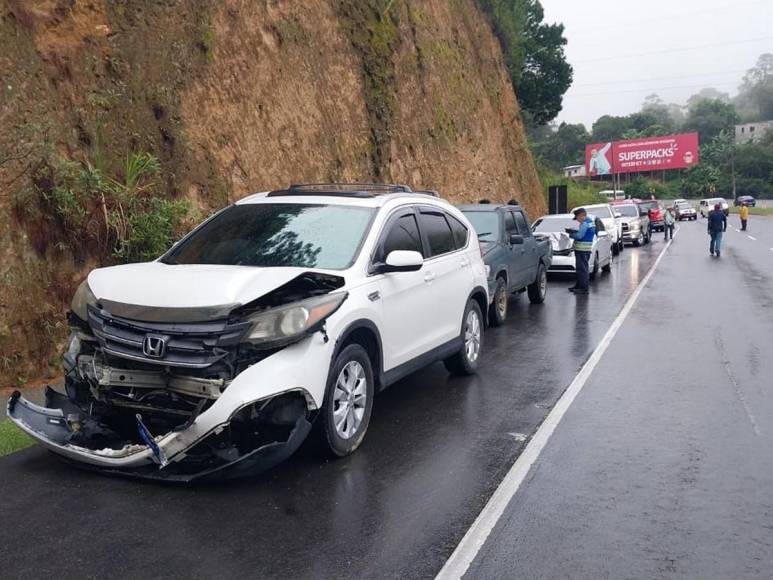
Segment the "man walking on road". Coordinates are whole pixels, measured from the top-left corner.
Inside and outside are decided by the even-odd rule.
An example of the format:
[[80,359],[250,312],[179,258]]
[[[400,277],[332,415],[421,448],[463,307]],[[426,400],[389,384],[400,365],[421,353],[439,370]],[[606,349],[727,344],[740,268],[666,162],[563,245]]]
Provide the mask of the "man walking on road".
[[747,203],[742,203],[739,212],[742,227],[742,231],[747,231],[747,225],[749,213],[749,209]]
[[665,240],[668,242],[669,238],[673,239],[675,221],[670,209],[671,208],[666,207],[664,211],[664,228]]
[[589,261],[596,233],[594,222],[587,214],[586,209],[580,208],[574,211],[574,218],[579,224],[579,230],[569,229],[566,230],[574,240],[573,250],[575,255],[576,277],[576,284],[568,290],[579,295],[585,295],[589,293]]
[[710,248],[711,255],[716,255],[719,259],[720,255],[723,235],[727,228],[727,218],[720,204],[716,204],[713,211],[710,212],[708,216],[708,232],[711,237]]

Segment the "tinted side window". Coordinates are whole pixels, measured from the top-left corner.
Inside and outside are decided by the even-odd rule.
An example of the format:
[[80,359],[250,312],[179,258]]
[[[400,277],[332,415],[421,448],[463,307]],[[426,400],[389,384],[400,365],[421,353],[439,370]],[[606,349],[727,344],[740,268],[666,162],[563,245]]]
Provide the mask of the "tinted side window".
[[421,211],[421,217],[422,227],[429,242],[431,256],[435,256],[451,252],[456,248],[452,231],[443,213],[439,212],[427,212]]
[[523,236],[527,236],[530,234],[530,230],[526,221],[522,213],[518,212],[512,212],[515,217],[515,222],[519,233]]
[[416,219],[414,214],[407,214],[400,217],[392,223],[383,244],[380,260],[384,261],[390,252],[398,250],[416,251],[424,254],[423,249]]
[[509,235],[518,233],[514,218],[512,212],[508,211],[505,214],[505,228],[509,240]]
[[596,231],[599,232],[605,231],[605,227],[603,222],[601,218],[597,218],[596,217],[595,222]]
[[452,229],[456,249],[462,249],[467,245],[468,235],[468,230],[466,226],[453,216],[446,214],[446,218]]

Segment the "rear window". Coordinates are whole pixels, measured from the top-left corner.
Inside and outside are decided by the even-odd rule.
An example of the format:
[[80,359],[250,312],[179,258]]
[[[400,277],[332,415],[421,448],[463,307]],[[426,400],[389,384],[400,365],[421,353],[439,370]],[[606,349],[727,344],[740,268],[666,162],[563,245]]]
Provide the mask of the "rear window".
[[422,228],[425,232],[429,243],[431,256],[438,256],[455,250],[455,243],[452,231],[443,213],[439,212],[421,211]]
[[462,249],[467,245],[469,233],[467,227],[455,217],[447,214],[445,215],[451,227],[454,238],[456,249]]
[[641,202],[638,205],[643,208],[647,210],[651,210],[660,208],[659,207],[658,202],[655,200],[651,201]]

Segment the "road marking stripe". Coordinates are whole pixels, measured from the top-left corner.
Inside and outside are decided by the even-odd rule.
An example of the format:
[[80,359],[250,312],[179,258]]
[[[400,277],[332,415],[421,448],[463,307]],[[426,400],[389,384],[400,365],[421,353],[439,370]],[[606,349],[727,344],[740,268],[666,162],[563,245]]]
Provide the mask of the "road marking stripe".
[[747,235],[748,238],[754,241],[756,241],[756,238],[750,235]]
[[736,232],[740,233],[740,230],[736,228],[734,228]]
[[[597,347],[590,356],[574,379],[561,396],[510,469],[485,506],[436,577],[436,580],[456,580],[464,575],[480,550],[511,500],[518,490],[548,442],[554,431],[589,378],[627,317],[673,241],[673,238],[664,246],[654,264],[631,295]],[[677,226],[675,234],[680,230]]]

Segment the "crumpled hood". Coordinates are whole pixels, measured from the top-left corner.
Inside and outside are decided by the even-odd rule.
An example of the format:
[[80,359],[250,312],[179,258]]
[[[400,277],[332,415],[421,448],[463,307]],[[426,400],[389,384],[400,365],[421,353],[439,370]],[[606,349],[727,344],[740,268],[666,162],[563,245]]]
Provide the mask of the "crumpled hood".
[[304,273],[315,270],[306,268],[268,268],[241,266],[207,265],[170,265],[159,262],[149,262],[123,265],[98,269],[91,272],[88,277],[89,286],[97,299],[120,303],[157,308],[177,308],[234,307],[251,302]]
[[541,233],[542,236],[547,236],[550,240],[553,251],[558,252],[568,250],[573,248],[574,241],[566,232],[550,232],[548,233]]

